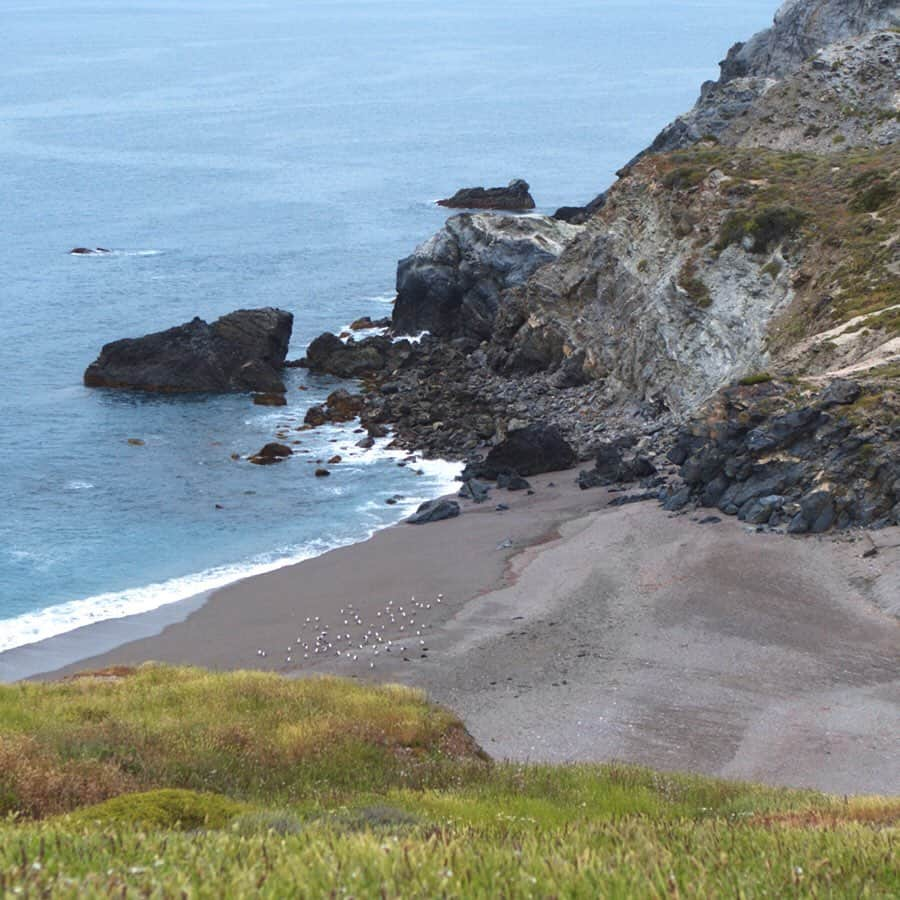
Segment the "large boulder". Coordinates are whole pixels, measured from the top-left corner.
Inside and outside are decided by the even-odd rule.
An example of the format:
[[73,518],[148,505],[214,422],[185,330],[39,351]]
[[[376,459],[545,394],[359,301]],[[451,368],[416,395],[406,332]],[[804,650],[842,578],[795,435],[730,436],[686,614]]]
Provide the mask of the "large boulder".
[[450,198],[437,201],[440,206],[457,209],[512,210],[531,210],[535,208],[535,203],[530,193],[530,185],[522,179],[515,179],[505,187],[497,187],[486,189],[482,187],[466,188],[459,190]]
[[363,377],[393,370],[404,362],[411,352],[411,344],[407,341],[394,341],[386,336],[372,336],[359,341],[350,338],[345,342],[331,332],[325,332],[314,340],[307,349],[305,363],[312,373],[325,374],[347,379]]
[[556,427],[539,424],[508,432],[507,438],[492,449],[485,460],[478,467],[478,473],[482,477],[495,479],[501,473],[514,472],[522,477],[571,468],[577,461],[577,455]]
[[410,524],[425,524],[456,517],[460,515],[460,507],[458,503],[445,499],[428,501],[420,505],[415,513],[405,520]]
[[163,392],[282,392],[286,389],[278,372],[284,363],[292,331],[293,317],[291,313],[272,308],[235,311],[210,324],[199,318],[173,328],[141,337],[123,339],[104,345],[98,358],[84,371],[85,386],[117,388]]
[[450,218],[441,230],[397,265],[397,298],[393,312],[393,331],[399,334],[416,334],[427,331],[441,338],[467,337],[482,340],[491,338],[503,290],[522,284],[541,266],[558,258],[569,242],[581,231],[580,227],[547,217],[476,214],[465,213]]

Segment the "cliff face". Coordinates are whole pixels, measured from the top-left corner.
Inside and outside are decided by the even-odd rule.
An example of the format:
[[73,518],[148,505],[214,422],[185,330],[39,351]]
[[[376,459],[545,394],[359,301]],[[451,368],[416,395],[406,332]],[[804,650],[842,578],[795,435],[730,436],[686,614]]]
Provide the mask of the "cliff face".
[[492,358],[501,370],[515,372],[520,348],[540,343],[586,354],[585,370],[603,384],[606,402],[651,401],[679,416],[687,415],[723,384],[772,366],[816,376],[850,368],[858,372],[893,357],[897,350],[897,316],[891,311],[900,304],[897,176],[900,148],[896,143],[882,149],[849,151],[824,158],[790,152],[708,146],[644,159],[609,192],[606,206],[553,264],[544,267],[509,297],[502,321],[511,338],[498,329]]
[[794,72],[820,49],[852,37],[900,27],[900,8],[895,0],[789,0],[777,11],[773,26],[743,43],[734,44],[720,65],[720,79],[702,85],[701,95],[693,109],[678,118],[661,132],[649,148],[650,153],[670,151],[688,146],[705,137],[718,137],[752,105],[779,81]]

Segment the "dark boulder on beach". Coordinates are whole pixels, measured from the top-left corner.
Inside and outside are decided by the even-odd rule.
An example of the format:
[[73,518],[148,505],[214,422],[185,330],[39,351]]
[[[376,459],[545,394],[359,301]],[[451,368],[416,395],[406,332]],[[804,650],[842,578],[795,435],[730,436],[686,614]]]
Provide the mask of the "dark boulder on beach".
[[578,461],[575,452],[555,426],[535,424],[508,433],[507,438],[494,447],[483,462],[473,465],[473,476],[495,479],[501,474],[513,472],[520,476],[528,476],[571,468]]
[[458,503],[443,498],[438,500],[428,501],[420,505],[415,513],[406,520],[408,524],[424,524],[456,517],[460,515],[460,507]]
[[484,188],[478,187],[460,189],[452,197],[436,201],[439,206],[457,209],[514,210],[530,210],[535,208],[535,202],[530,193],[530,185],[522,179],[514,179],[505,187]]
[[121,388],[157,392],[226,392],[257,391],[263,393],[284,393],[285,387],[278,372],[284,363],[292,331],[293,315],[274,307],[231,312],[210,324],[199,318],[173,328],[141,337],[123,339],[104,345],[98,358],[84,371],[84,384],[89,387]]

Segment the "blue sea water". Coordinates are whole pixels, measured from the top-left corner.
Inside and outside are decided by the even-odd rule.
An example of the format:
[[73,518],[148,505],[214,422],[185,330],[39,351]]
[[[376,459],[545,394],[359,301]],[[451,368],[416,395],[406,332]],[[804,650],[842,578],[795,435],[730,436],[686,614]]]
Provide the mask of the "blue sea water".
[[[587,201],[611,182],[614,171],[691,102],[730,44],[769,24],[775,0],[248,0],[108,0],[18,3],[0,5],[0,255],[0,651],[101,619],[144,610],[365,536],[446,487],[455,470],[447,464],[429,463],[420,476],[384,451],[353,452],[352,426],[299,435],[301,452],[281,465],[263,468],[232,460],[271,439],[282,423],[297,424],[337,383],[292,370],[287,410],[254,407],[246,396],[161,397],[85,389],[80,375],[104,342],[246,307],[276,305],[295,313],[292,355],[301,355],[311,337],[362,316],[388,314],[396,262],[440,226],[446,216],[432,201],[464,186],[528,178],[541,210]],[[312,477],[314,462],[336,452],[348,457],[327,480]],[[111,256],[79,259],[65,252],[77,245],[113,247]],[[405,495],[405,506],[384,504],[394,494]]]

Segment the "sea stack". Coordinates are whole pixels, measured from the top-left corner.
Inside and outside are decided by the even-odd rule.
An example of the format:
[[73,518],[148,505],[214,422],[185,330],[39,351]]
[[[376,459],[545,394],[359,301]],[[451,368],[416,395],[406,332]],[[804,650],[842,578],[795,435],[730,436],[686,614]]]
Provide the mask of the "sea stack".
[[200,392],[220,393],[250,391],[265,393],[278,393],[286,391],[278,371],[283,367],[292,331],[293,314],[279,309],[263,308],[231,312],[210,324],[199,318],[179,326],[137,338],[127,338],[104,345],[98,358],[85,370],[84,382],[87,387],[102,387],[173,393]]

